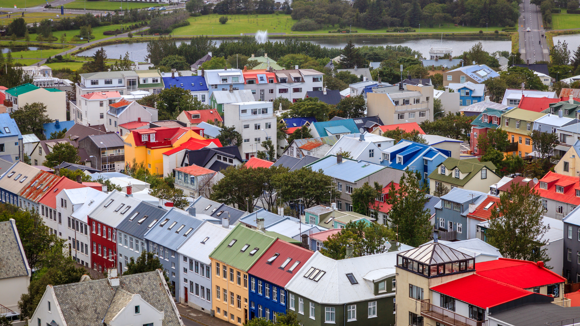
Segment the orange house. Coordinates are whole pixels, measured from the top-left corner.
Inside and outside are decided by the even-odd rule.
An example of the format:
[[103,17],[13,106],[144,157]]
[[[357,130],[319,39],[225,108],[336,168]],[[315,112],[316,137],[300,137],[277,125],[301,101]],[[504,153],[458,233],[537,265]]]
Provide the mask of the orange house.
[[134,159],[136,163],[143,163],[146,168],[153,174],[163,175],[163,153],[175,148],[192,138],[197,139],[203,139],[202,132],[199,128],[194,127],[190,128],[177,128],[159,127],[161,128],[141,129],[133,130],[128,134],[124,140],[125,144],[125,164],[133,165]]

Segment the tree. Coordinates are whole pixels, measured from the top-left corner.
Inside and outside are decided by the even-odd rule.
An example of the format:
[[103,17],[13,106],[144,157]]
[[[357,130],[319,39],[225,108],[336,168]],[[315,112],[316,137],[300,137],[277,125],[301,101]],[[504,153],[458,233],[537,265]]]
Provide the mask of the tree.
[[224,16],[223,16],[219,18],[219,22],[222,24],[226,24],[228,20],[228,17]]
[[29,134],[33,133],[40,139],[45,139],[44,132],[43,124],[52,122],[52,118],[51,120],[46,113],[47,111],[46,106],[42,103],[36,102],[31,104],[27,104],[17,110],[13,111],[10,115],[15,121],[18,126],[21,133],[24,134]]
[[241,134],[237,131],[236,130],[234,126],[229,127],[225,126],[224,126],[217,137],[220,141],[223,146],[229,146],[233,145],[237,146],[241,146],[242,142],[242,138]]
[[135,260],[132,256],[127,266],[127,270],[122,275],[130,275],[148,272],[159,270],[163,271],[164,278],[171,292],[172,290],[172,286],[166,271],[158,258],[154,256],[154,253],[147,251],[142,251],[140,256]]
[[398,241],[414,247],[416,247],[426,242],[430,239],[432,228],[430,221],[431,212],[424,206],[428,200],[426,193],[426,185],[420,186],[420,177],[419,172],[407,170],[400,180],[399,185],[399,189],[395,189],[393,182],[385,203],[392,206],[389,212],[390,227],[398,234]]
[[[126,52],[123,58],[119,57],[119,60],[116,60],[114,64],[111,66],[111,70],[116,71],[127,71],[132,70],[132,67],[133,63],[130,58],[129,52]],[[151,106],[154,107],[154,105]]]
[[351,197],[354,211],[367,216],[371,216],[372,208],[375,204],[376,198],[379,198],[382,194],[382,186],[375,182],[373,187],[368,184],[368,182],[365,182],[362,187],[356,188],[352,191]]
[[299,99],[291,106],[289,114],[293,117],[314,117],[319,122],[323,121],[327,121],[330,112],[330,108],[328,104],[322,102],[317,98],[306,98],[302,100]]
[[200,11],[204,5],[203,0],[189,0],[186,4],[186,10],[190,12],[191,13],[195,13]]
[[211,60],[204,62],[201,67],[202,68],[206,70],[217,69],[223,69],[227,67],[227,65],[226,60],[222,57],[213,56]]
[[108,179],[106,179],[100,178],[96,181],[102,185],[107,187],[107,191],[110,192],[115,190],[120,191],[122,191],[122,188],[119,186],[115,184],[114,184]]
[[337,78],[342,81],[347,85],[355,83],[360,82],[360,78],[353,74],[348,71],[340,71],[342,72],[338,72],[335,74],[335,78]]
[[478,137],[478,148],[482,153],[486,153],[490,147],[495,149],[501,152],[505,152],[510,142],[509,143],[508,135],[506,131],[502,129],[497,128],[488,130],[486,134],[480,134]]
[[159,65],[165,67],[178,70],[189,70],[190,66],[186,61],[184,57],[179,55],[173,55],[165,57],[162,61],[161,61]]
[[152,95],[148,95],[136,101],[140,104],[142,105],[151,107],[155,107],[158,101],[159,101],[159,97],[158,94],[150,94]]
[[575,72],[578,67],[579,65],[580,67],[580,46],[578,46],[578,47],[575,51],[572,58],[572,62],[571,63]]
[[417,28],[419,25],[422,16],[421,7],[418,1],[419,0],[413,0],[411,4],[411,9],[409,13],[409,23],[411,27]]
[[52,21],[48,19],[45,19],[41,21],[37,28],[37,33],[41,35],[44,38],[49,38],[52,32]]
[[443,183],[439,182],[435,184],[437,185],[436,186],[434,190],[434,196],[437,197],[441,197],[445,195],[450,191]]
[[351,97],[347,97],[340,100],[335,109],[340,113],[338,115],[341,117],[354,119],[355,118],[365,117],[366,105],[365,99],[362,94],[360,95]]
[[341,66],[345,68],[353,68],[357,66],[362,68],[364,64],[364,58],[360,55],[359,50],[353,43],[349,38],[348,44],[344,47],[340,61]]
[[434,99],[434,104],[433,108],[434,114],[434,120],[436,120],[440,118],[445,116],[445,113],[442,107],[442,103],[440,99]]
[[268,139],[261,143],[261,146],[266,150],[262,152],[263,151],[258,152],[258,154],[263,153],[265,159],[272,161],[274,161],[277,159],[276,154],[276,148],[273,143],[272,140]]
[[568,50],[568,45],[566,41],[562,42],[558,40],[558,43],[551,48],[550,51],[550,55],[552,59],[552,64],[555,65],[567,65],[570,61],[570,50]]
[[416,130],[412,130],[411,132],[407,132],[402,130],[398,127],[396,129],[385,131],[382,135],[382,136],[394,139],[394,143],[396,144],[403,139],[412,141],[414,142],[423,144],[427,144],[427,141],[422,137],[420,132]]
[[86,25],[88,26],[81,26],[80,29],[80,37],[84,40],[90,40],[92,37],[92,29],[91,25]]
[[56,166],[64,162],[73,163],[77,164],[80,160],[80,156],[78,155],[78,151],[71,143],[65,142],[67,143],[58,143],[53,147],[51,152],[46,155],[46,161],[42,164],[51,168]]
[[288,144],[292,144],[293,141],[297,139],[304,139],[313,138],[312,134],[310,133],[310,129],[305,125],[304,125],[299,129],[295,130],[288,138],[287,140]]
[[291,108],[292,104],[292,103],[289,99],[281,97],[279,97],[275,99],[273,103],[273,107],[274,111],[277,111],[281,109],[283,111],[289,110]]
[[552,155],[555,148],[559,143],[558,137],[556,133],[541,132],[537,130],[534,130],[531,135],[531,138],[534,150],[540,154],[541,159],[545,160],[551,155]]
[[497,170],[500,170],[504,159],[504,153],[498,150],[494,147],[491,147],[486,150],[485,154],[481,157],[481,162],[491,162],[496,166]]
[[487,231],[488,242],[497,248],[504,257],[508,258],[532,261],[549,261],[550,259],[546,253],[546,248],[547,240],[543,238],[549,227],[543,224],[543,207],[540,195],[534,189],[530,189],[527,184],[523,186],[517,183],[512,183],[510,191],[502,194],[497,209],[491,210],[491,217]]
[[336,190],[336,185],[333,178],[322,173],[322,171],[314,171],[310,168],[306,167],[285,173],[279,174],[277,179],[279,192],[279,197],[283,202],[300,205],[307,208],[324,203],[328,203],[332,202],[332,198],[340,198],[340,193]]
[[178,188],[167,186],[169,185],[162,185],[164,186],[154,188],[150,190],[150,195],[173,203],[173,206],[180,209],[184,209],[188,207],[189,203],[185,197],[183,190]]
[[276,317],[276,324],[271,320],[261,317],[260,318],[256,317],[246,322],[245,326],[272,326],[276,325],[285,326],[300,326],[301,324],[298,318],[298,314],[294,311],[288,310],[286,314],[280,313],[275,313]]
[[431,81],[435,89],[439,89],[439,88],[443,87],[443,76],[441,73],[437,73],[431,76]]
[[486,86],[487,91],[490,97],[490,100],[496,102],[500,102],[502,99],[505,93],[505,91],[508,87],[505,81],[498,77],[494,78],[491,78],[484,81],[484,83]]
[[27,30],[25,19],[20,17],[21,18],[16,18],[12,20],[12,21],[8,26],[8,34],[16,34],[16,36],[21,37],[25,36],[25,34]]
[[76,181],[79,176],[81,177],[81,182],[91,182],[93,181],[90,175],[85,174],[83,170],[72,170],[64,168],[60,169],[59,168],[58,174],[61,176],[66,177],[71,180]]
[[263,168],[252,169],[241,166],[235,167],[231,166],[221,172],[225,175],[219,182],[214,185],[211,199],[230,205],[236,205],[241,210],[249,212],[253,212],[257,200],[262,195],[263,191],[262,174],[266,173]]
[[457,139],[469,140],[469,134],[471,131],[471,124],[475,117],[463,116],[449,112],[446,116],[434,121],[425,120],[419,125],[426,134],[434,134],[446,137]]
[[64,130],[56,131],[51,133],[49,139],[60,139],[64,138],[67,131],[67,128],[62,129]]
[[0,326],[12,326],[12,321],[5,316],[0,316]]
[[160,120],[169,120],[174,119],[183,111],[192,109],[193,101],[193,97],[190,92],[190,91],[183,88],[174,86],[170,88],[164,89],[159,93],[156,107],[157,107]]
[[375,223],[369,223],[363,220],[354,222],[350,222],[338,233],[331,235],[327,240],[323,242],[324,248],[320,249],[321,254],[336,260],[346,258],[346,249],[348,245],[353,246],[353,256],[358,257],[382,253],[387,251],[386,243],[390,240],[395,240],[396,236],[394,232],[385,226]]
[[107,71],[108,69],[106,63],[107,58],[105,50],[102,48],[98,50],[97,50],[93,56],[92,59],[94,60],[84,63],[82,67],[82,70],[86,72],[100,72]]

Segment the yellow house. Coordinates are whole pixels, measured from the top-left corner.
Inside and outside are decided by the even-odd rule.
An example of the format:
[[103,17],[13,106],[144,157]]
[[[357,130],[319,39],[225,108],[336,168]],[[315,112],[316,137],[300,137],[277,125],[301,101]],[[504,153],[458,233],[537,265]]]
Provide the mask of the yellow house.
[[175,128],[159,127],[161,128],[141,129],[133,130],[124,138],[125,148],[125,164],[132,165],[134,160],[138,163],[143,163],[146,168],[153,174],[163,175],[163,153],[179,146],[191,138],[198,139],[205,139],[201,135],[189,128]]
[[277,238],[259,230],[251,229],[239,223],[230,233],[214,250],[209,256],[213,267],[212,288],[212,309],[216,317],[228,322],[241,326],[247,322],[249,310],[248,271],[273,243]]
[[506,152],[506,154],[517,155],[521,157],[524,157],[533,151],[531,134],[534,129],[534,121],[546,115],[545,113],[537,112],[516,108],[502,115],[500,128],[506,131],[508,135],[508,139],[510,143]]

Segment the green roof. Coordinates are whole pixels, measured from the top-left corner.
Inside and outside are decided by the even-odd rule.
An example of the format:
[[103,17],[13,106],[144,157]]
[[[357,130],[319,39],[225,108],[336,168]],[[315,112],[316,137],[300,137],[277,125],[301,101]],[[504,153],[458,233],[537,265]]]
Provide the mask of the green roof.
[[[257,230],[251,229],[239,223],[229,234],[214,250],[209,257],[236,268],[243,271],[248,271],[253,265],[265,252],[273,243],[277,238]],[[249,254],[257,247],[258,251],[253,256]],[[249,245],[243,253],[241,250],[245,245]],[[229,246],[231,242],[234,242],[231,247]]]
[[250,60],[256,61],[261,63],[265,63],[270,62],[270,63],[274,63],[278,62],[276,61],[271,58],[270,58],[263,56],[260,56],[256,57],[252,57],[248,58],[248,62]]
[[150,84],[141,84],[141,82],[138,86],[138,88],[146,89],[149,88],[164,88],[164,85],[161,81],[160,83]]
[[278,238],[289,243],[297,244],[301,244],[301,241],[285,236],[280,234],[276,232],[268,231],[264,231],[264,233],[268,235],[273,237]]
[[477,159],[471,159],[461,160],[453,158],[448,158],[442,163],[445,167],[447,172],[456,169],[457,167],[462,174],[468,174],[462,179],[455,178],[453,172],[451,174],[447,175],[440,174],[440,168],[435,169],[429,176],[429,178],[436,181],[440,181],[459,186],[463,186],[469,182],[483,167],[487,167],[490,172],[495,174],[496,166],[491,162],[481,162]]
[[512,118],[524,121],[532,122],[545,115],[546,115],[546,113],[536,112],[522,109],[518,108],[514,108],[516,109],[511,110],[503,115],[503,117],[508,118]]
[[319,221],[318,225],[327,228],[332,228],[332,222],[335,221],[345,225],[353,221],[357,221],[361,219],[366,219],[368,222],[369,217],[365,215],[359,213],[346,211],[333,211]]
[[576,117],[576,111],[579,110],[580,106],[580,102],[578,102],[574,100],[574,103],[570,103],[567,101],[563,101],[555,103],[550,104],[550,107],[543,111],[545,113],[549,113],[558,114],[559,110],[563,110],[563,117],[574,118]]
[[39,89],[40,88],[30,83],[26,83],[6,90],[6,92],[10,95],[15,97],[29,92],[32,91]]
[[46,88],[44,89],[50,92],[63,92],[62,90],[54,88]]
[[270,67],[275,70],[284,70],[284,68],[275,62],[271,61],[269,62],[271,63],[261,63],[253,68],[251,69],[254,70],[260,70],[267,69]]

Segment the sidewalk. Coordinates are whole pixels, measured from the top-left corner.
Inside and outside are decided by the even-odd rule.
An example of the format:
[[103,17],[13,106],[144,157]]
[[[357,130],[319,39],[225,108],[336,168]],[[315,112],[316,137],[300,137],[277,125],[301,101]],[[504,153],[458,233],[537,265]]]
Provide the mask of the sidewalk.
[[[219,319],[214,317],[207,313],[193,308],[185,304],[180,303],[176,303],[178,309],[182,318],[190,320],[201,325],[208,326],[230,326],[232,325]],[[184,322],[187,326],[187,323],[184,319]]]

